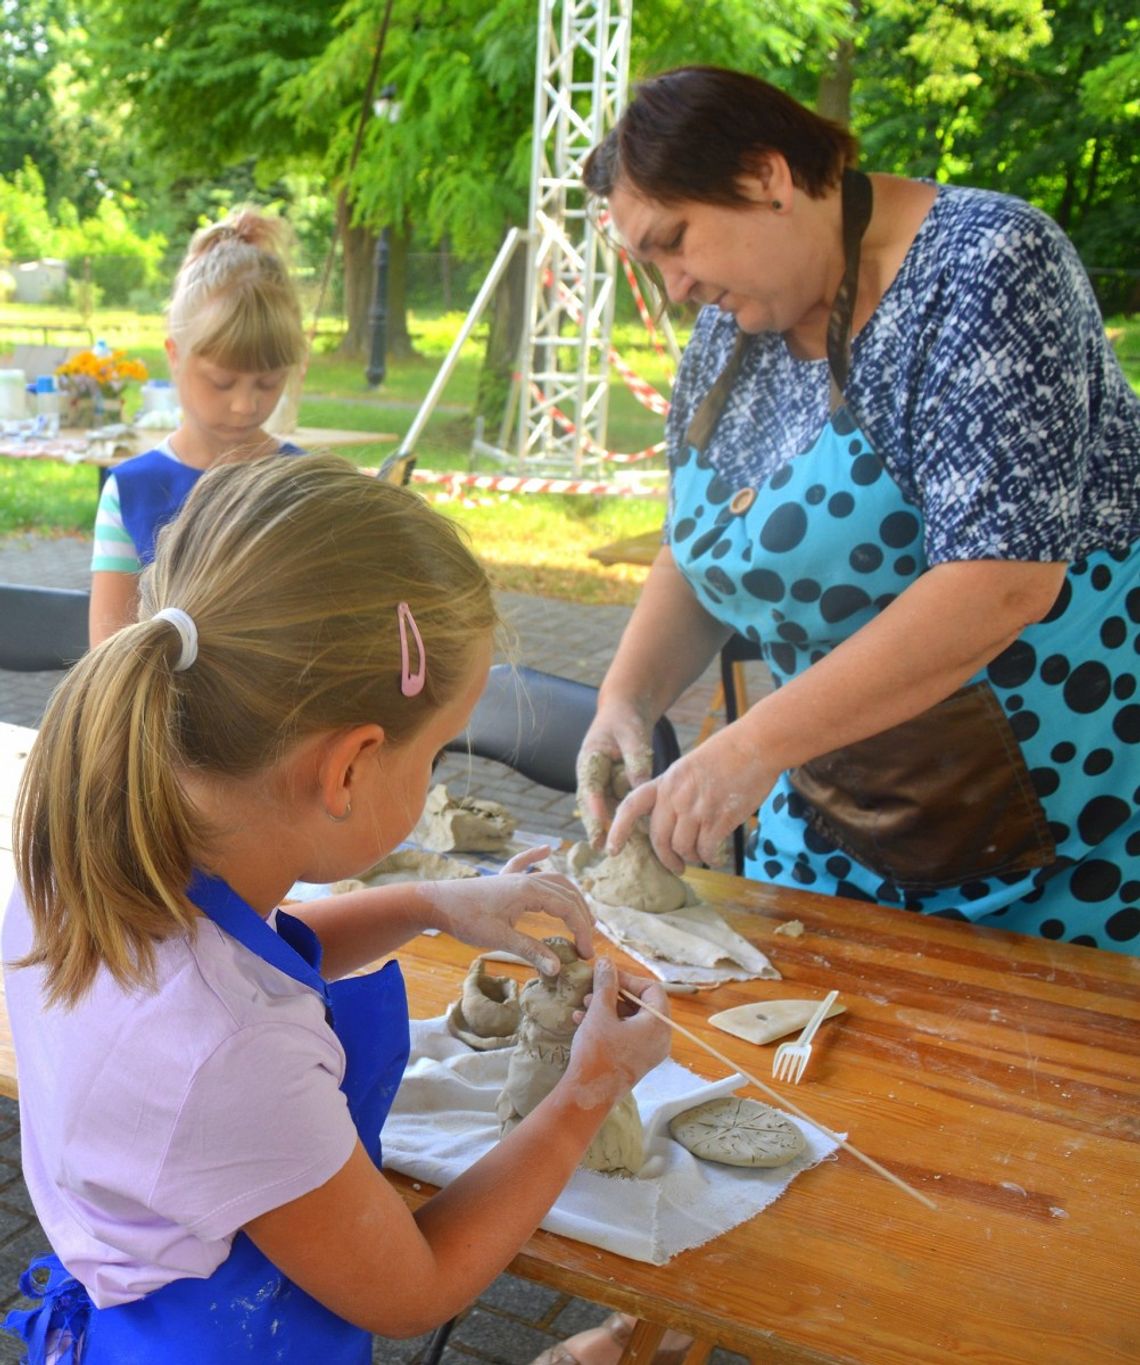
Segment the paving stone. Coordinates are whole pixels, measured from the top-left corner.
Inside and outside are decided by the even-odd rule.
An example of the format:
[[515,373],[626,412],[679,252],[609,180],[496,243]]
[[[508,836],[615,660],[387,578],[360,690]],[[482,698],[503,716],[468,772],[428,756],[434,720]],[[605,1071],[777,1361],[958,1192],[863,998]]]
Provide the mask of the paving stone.
[[449,1344],[454,1348],[465,1348],[482,1360],[510,1365],[524,1365],[552,1344],[555,1339],[529,1325],[485,1309],[480,1304],[457,1324]]
[[555,1289],[509,1274],[502,1274],[480,1298],[480,1303],[508,1314],[521,1320],[540,1326],[544,1325],[547,1318],[567,1297]]

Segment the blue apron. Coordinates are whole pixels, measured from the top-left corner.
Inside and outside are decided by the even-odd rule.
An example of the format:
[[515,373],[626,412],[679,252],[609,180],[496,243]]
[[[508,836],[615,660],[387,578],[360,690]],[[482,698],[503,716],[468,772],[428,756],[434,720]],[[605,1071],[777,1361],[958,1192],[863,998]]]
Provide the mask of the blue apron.
[[[282,1275],[245,1234],[238,1232],[229,1257],[207,1279],[179,1278],[133,1303],[96,1310],[84,1289],[52,1254],[33,1262],[20,1281],[23,1294],[43,1300],[38,1309],[10,1312],[4,1328],[21,1336],[29,1346],[28,1365],[44,1365],[50,1338],[61,1332],[72,1341],[58,1359],[64,1365],[229,1365],[233,1362],[291,1362],[295,1365],[369,1365],[373,1336],[335,1315]],[[327,984],[319,974],[321,946],[306,924],[279,910],[275,930],[223,882],[196,872],[189,889],[190,899],[214,922],[254,954],[322,995],[334,1030],[346,1053],[346,1073],[341,1087],[361,1141],[378,1168],[381,1163],[380,1131],[394,1098],[409,1055],[408,1009],[402,976],[395,960],[370,974]]]
[[[1140,544],[1126,551],[1104,551],[1072,564],[1053,609],[950,698],[907,723],[783,774],[765,801],[747,846],[746,873],[760,880],[1134,953],[1140,950],[1140,707],[1136,706],[1135,660],[1140,644]],[[670,544],[678,567],[709,614],[758,644],[777,687],[805,671],[865,625],[927,570],[922,512],[902,491],[841,398],[851,317],[833,317],[827,344],[836,405],[815,443],[751,487],[733,487],[715,470],[715,427],[751,340],[745,336],[690,424],[685,450],[674,462]],[[845,230],[847,299],[853,298],[859,258]]]
[[[153,561],[158,530],[174,517],[205,470],[187,465],[155,449],[125,461],[114,470],[123,523],[134,545],[140,562],[144,567]],[[284,441],[277,453],[285,455],[303,454],[299,447]]]

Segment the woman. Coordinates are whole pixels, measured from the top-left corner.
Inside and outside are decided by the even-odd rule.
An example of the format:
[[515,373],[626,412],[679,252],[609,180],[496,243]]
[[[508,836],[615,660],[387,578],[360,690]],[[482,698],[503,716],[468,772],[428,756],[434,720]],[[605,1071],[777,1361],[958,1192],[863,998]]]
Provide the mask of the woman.
[[[579,771],[598,772],[599,755],[624,758],[638,785],[614,816],[608,843],[617,848],[642,815],[665,864],[711,860],[727,833],[758,809],[746,870],[758,879],[1127,952],[1140,950],[1140,406],[1109,347],[1090,287],[1072,246],[1047,216],[1006,195],[857,171],[851,135],[759,80],[731,71],[689,66],[645,82],[613,131],[589,156],[583,177],[634,254],[658,273],[673,302],[703,304],[677,379],[668,428],[672,481],[667,536],[603,686]],[[644,761],[649,729],[735,630],[760,643],[777,689],[653,782]],[[603,793],[581,793],[596,841],[610,816]]]

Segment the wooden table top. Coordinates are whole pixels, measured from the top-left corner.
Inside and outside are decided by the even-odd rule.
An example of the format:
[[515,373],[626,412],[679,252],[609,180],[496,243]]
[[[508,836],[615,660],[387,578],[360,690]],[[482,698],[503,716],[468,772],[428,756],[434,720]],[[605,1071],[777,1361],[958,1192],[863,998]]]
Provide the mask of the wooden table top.
[[[0,457],[38,459],[60,463],[92,465],[99,468],[111,468],[129,458],[152,448],[169,434],[168,430],[131,430],[121,437],[105,441],[90,442],[88,432],[77,429],[62,429],[57,438],[20,441],[10,437],[0,437]],[[394,433],[322,428],[299,427],[281,437],[308,451],[358,445],[395,442],[399,437]]]
[[[748,1071],[768,1080],[772,1047],[751,1046],[707,1026],[710,1013],[752,1000],[822,995],[834,986],[848,1010],[819,1030],[804,1083],[786,1089],[790,1099],[938,1203],[933,1213],[844,1153],[797,1177],[779,1200],[749,1222],[657,1268],[544,1232],[533,1237],[510,1268],[516,1273],[772,1363],[932,1365],[966,1360],[1000,1365],[1096,1365],[1140,1359],[1140,1300],[1134,1284],[1140,1253],[1140,960],[696,871],[689,875],[698,892],[770,956],[784,980],[735,983],[670,1002],[675,1018]],[[473,950],[441,936],[417,938],[400,952],[414,1017],[438,1016],[455,998]],[[726,1073],[717,1061],[675,1033],[673,1057],[710,1080]],[[30,732],[0,726],[9,773]],[[5,1018],[0,1056],[7,1094],[15,1087]],[[392,1177],[413,1206],[430,1196],[430,1188]],[[797,918],[805,929],[798,938],[773,933],[779,923]]]
[[647,567],[651,566],[662,546],[662,529],[655,530],[628,537],[597,548],[588,552],[588,556],[606,565],[621,564],[630,564]]

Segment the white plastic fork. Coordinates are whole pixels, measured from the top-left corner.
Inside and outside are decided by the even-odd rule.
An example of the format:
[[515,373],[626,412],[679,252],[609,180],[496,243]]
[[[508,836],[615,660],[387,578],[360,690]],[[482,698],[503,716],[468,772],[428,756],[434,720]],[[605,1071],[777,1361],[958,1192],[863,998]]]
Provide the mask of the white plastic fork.
[[772,1070],[773,1078],[795,1084],[801,1080],[811,1054],[811,1041],[816,1031],[838,996],[838,990],[832,990],[820,1003],[795,1042],[780,1044],[773,1057]]

